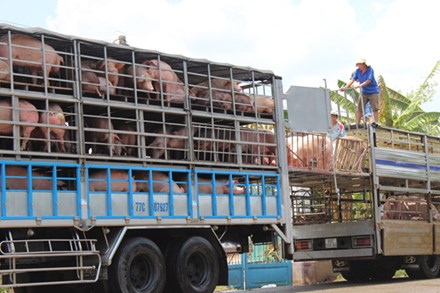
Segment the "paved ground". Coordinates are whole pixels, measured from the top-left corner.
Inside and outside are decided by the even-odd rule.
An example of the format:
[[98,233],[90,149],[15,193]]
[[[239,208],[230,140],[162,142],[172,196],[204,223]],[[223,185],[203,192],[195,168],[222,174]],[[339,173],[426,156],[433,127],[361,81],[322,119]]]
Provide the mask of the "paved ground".
[[427,280],[411,280],[407,278],[399,278],[386,282],[351,283],[349,283],[344,281],[324,284],[310,285],[299,285],[291,287],[261,288],[250,290],[235,290],[231,291],[226,290],[218,291],[220,293],[226,292],[229,293],[242,293],[246,292],[259,293],[299,293],[303,292],[328,293],[350,293],[354,292],[371,293],[440,293],[440,278]]

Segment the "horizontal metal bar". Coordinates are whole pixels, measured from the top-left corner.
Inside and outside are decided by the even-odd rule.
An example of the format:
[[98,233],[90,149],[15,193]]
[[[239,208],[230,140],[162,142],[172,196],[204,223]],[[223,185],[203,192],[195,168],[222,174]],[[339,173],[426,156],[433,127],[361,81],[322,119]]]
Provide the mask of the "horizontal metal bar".
[[58,271],[63,271],[84,270],[94,270],[98,268],[97,266],[79,266],[75,267],[53,267],[35,268],[15,269],[0,270],[0,274],[4,275],[8,274],[21,273],[45,272]]
[[50,253],[49,251],[45,253],[11,253],[3,255],[0,255],[0,259],[21,259],[37,257],[58,257],[67,256],[71,257],[82,256],[99,256],[99,251],[92,252],[92,251],[71,252],[65,253],[60,253],[58,252],[54,253]]

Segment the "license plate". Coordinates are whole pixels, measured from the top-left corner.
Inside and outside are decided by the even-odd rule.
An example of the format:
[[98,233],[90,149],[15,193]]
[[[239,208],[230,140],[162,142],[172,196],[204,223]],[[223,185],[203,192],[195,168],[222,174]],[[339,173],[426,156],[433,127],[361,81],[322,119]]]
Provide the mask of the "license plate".
[[325,248],[329,249],[336,248],[337,248],[337,239],[335,238],[329,238],[325,239]]

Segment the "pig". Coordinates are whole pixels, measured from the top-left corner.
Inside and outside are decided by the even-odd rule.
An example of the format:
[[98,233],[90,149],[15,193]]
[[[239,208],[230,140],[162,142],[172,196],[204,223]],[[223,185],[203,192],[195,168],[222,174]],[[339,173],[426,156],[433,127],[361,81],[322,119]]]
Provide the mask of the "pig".
[[268,96],[258,95],[251,96],[255,108],[258,114],[259,113],[266,113],[271,115],[273,114],[274,106],[274,100]]
[[383,210],[384,212],[382,218],[383,219],[399,219],[400,215],[400,210],[401,212],[402,206],[401,201],[396,198],[396,196],[389,196],[383,206]]
[[[153,59],[155,60],[147,60],[142,64],[149,66],[148,71],[149,75],[153,78],[153,86],[156,92],[162,91],[164,97],[164,101],[172,103],[183,104],[184,99],[185,95],[185,88],[182,82],[177,75],[172,69],[170,65],[162,61],[160,61]],[[161,86],[161,82],[162,80],[162,88]]]
[[[117,61],[117,60],[110,58],[107,59],[107,63],[108,81],[113,85],[118,85],[119,79],[119,74],[125,65],[126,64]],[[105,64],[104,60],[97,62],[96,68],[99,70],[103,71],[102,77],[105,77]]]
[[[27,179],[28,172],[28,168],[24,166],[7,165],[5,168],[6,172],[6,176],[22,176],[26,178],[6,178],[6,189],[18,189],[20,190],[28,188],[28,177]],[[53,183],[52,179],[49,179],[51,176],[35,170],[32,170],[32,190],[53,190]],[[61,189],[65,187],[66,183],[58,179],[57,184],[57,189]],[[36,177],[50,177],[48,178],[39,178]],[[0,189],[1,187],[1,181],[0,183]]]
[[215,128],[213,131],[211,128],[201,127],[194,132],[194,137],[196,137],[194,144],[195,153],[197,160],[207,160],[214,161],[216,157],[216,160],[222,162],[228,162],[232,163],[236,162],[236,145],[235,141],[236,137],[234,129],[226,128]]
[[3,60],[0,60],[0,80],[6,81],[10,81],[10,64],[7,62]]
[[[16,66],[28,67],[32,76],[32,82],[37,85],[37,80],[36,76],[43,76],[44,68],[43,61],[45,58],[46,66],[46,82],[48,82],[48,78],[51,72],[59,76],[60,71],[60,67],[64,62],[63,58],[56,53],[53,47],[47,44],[44,44],[45,55],[43,59],[43,47],[42,42],[39,40],[30,36],[22,34],[12,34],[11,36],[13,65]],[[9,42],[8,34],[0,37],[0,43],[5,43],[5,45],[0,45],[0,56],[9,59],[10,55]]]
[[235,103],[235,107],[236,111],[247,112],[254,112],[253,102],[252,98],[248,95],[240,93],[235,93],[234,97]]
[[287,161],[289,167],[300,168],[320,169],[328,171],[332,168],[332,147],[330,138],[324,135],[313,135],[300,136],[292,136],[287,139]]
[[[233,100],[231,92],[231,80],[211,78],[211,91],[208,86],[208,81],[202,82],[192,87],[189,92],[189,95],[194,104],[199,105],[209,106],[210,104],[209,100],[212,95],[213,106],[217,108],[228,110],[232,110],[232,100]],[[238,81],[234,80],[233,82],[232,89],[235,92],[240,92],[241,88]],[[243,97],[239,97],[239,103],[245,103]]]
[[94,72],[88,70],[92,70],[95,65],[92,63],[83,61],[81,65],[82,71],[81,69],[82,79],[82,90],[85,92],[95,93],[100,96],[107,93],[107,89],[110,95],[116,94],[116,90],[114,87],[112,82],[108,80]]
[[154,88],[152,82],[153,77],[150,74],[148,70],[140,65],[139,65],[135,67],[135,73],[134,70],[134,66],[130,66],[126,68],[126,74],[131,76],[134,78],[128,78],[130,86],[131,85],[133,85],[133,80],[136,80],[136,85],[137,89],[144,90],[150,92],[154,91]]
[[66,152],[64,141],[65,129],[61,128],[53,127],[53,125],[65,126],[65,122],[66,123],[62,108],[56,103],[49,103],[49,107],[48,112],[40,112],[39,124],[50,124],[50,129],[46,126],[40,126],[39,128],[45,140],[45,146],[43,151],[47,152],[49,149],[49,136],[53,143],[56,151],[61,152]]
[[260,130],[246,129],[242,128],[240,132],[242,142],[241,147],[243,158],[243,163],[248,164],[257,164],[272,165],[276,165],[276,139],[275,135],[272,131],[268,130],[258,129]]
[[[197,189],[199,194],[213,194],[213,183],[211,178],[207,179],[208,178],[198,177],[197,180],[198,185]],[[219,195],[220,194],[230,194],[231,192],[230,185],[230,181],[227,179],[215,179],[215,194]],[[232,194],[244,194],[246,190],[244,186],[237,186],[238,182],[237,180],[233,179],[232,186],[233,184]],[[187,193],[188,189],[187,185],[183,185],[182,187],[185,193]]]
[[[160,172],[154,171],[152,172],[153,188],[153,193],[170,193],[170,179],[167,175]],[[135,176],[137,187],[137,192],[150,192],[149,186],[150,188],[149,181],[149,177],[150,171],[136,171]],[[171,180],[171,186],[172,186],[171,190],[173,194],[179,193],[183,193],[184,189],[177,184]]]
[[197,105],[208,106],[210,105],[210,98],[212,98],[213,107],[221,109],[230,110],[232,110],[232,95],[228,92],[216,90],[212,90],[204,89],[205,90],[198,91],[198,95],[196,96],[191,96],[191,100],[193,104]]
[[[38,113],[36,107],[31,103],[25,100],[19,100],[19,121],[27,124],[20,126],[22,141],[21,139],[20,150],[23,151],[27,149],[28,142],[32,132],[36,127],[39,120]],[[0,121],[12,121],[13,119],[12,104],[11,100],[0,100]],[[0,124],[0,134],[7,135],[12,135],[14,131],[13,124]]]
[[[164,131],[162,127],[156,132],[161,135],[156,137],[153,142],[149,143],[149,147],[153,149],[152,157],[155,159],[164,158],[165,150],[169,152],[168,158],[175,159],[183,159],[184,151],[186,147],[186,142],[187,138],[178,137],[174,137],[168,138],[164,136]],[[178,136],[187,136],[186,127],[175,127],[167,126],[165,130],[165,135]]]
[[[383,211],[382,220],[417,220],[428,221],[428,205],[426,199],[411,195],[409,196],[389,196],[386,200],[383,206]],[[433,221],[440,221],[440,215],[436,207],[432,203],[430,204],[432,217]]]
[[81,61],[82,69],[89,69],[99,77],[105,78],[103,79],[106,80],[106,76],[105,72],[106,68],[106,63],[107,65],[107,75],[109,84],[115,86],[119,84],[119,75],[125,65],[124,63],[119,62],[116,60],[111,58],[107,58],[107,63],[104,60],[85,60]]
[[100,129],[104,129],[104,132],[98,131],[86,131],[86,142],[91,143],[92,145],[92,153],[95,154],[95,153],[108,154],[112,153],[119,156],[124,152],[126,152],[126,150],[122,143],[120,137],[114,133],[113,125],[108,118],[100,117],[89,117],[85,119],[87,127],[92,128]]
[[[111,183],[111,192],[128,192],[130,187],[129,180],[128,171],[116,169],[110,170]],[[107,175],[107,169],[98,169],[94,170],[89,170],[89,191],[93,192],[94,191],[107,191],[107,184],[108,180]],[[131,184],[132,192],[137,192],[137,187],[133,176]],[[94,179],[101,179],[99,180],[92,180]]]
[[[224,79],[211,78],[211,88],[213,89],[217,89],[231,91],[231,82],[230,80]],[[209,90],[208,86],[208,82],[207,80],[205,81],[200,83],[194,86],[190,89],[190,96],[198,97],[200,93],[208,89]],[[234,80],[232,83],[233,83],[232,88],[235,92],[241,92],[241,88],[239,84],[241,82]]]
[[[127,133],[119,133],[118,135],[122,145],[124,146],[125,150],[125,154],[128,156],[136,156],[136,153],[137,139],[135,134]],[[116,130],[121,130],[129,132],[135,132],[137,131],[136,127],[136,123],[124,123],[121,125],[115,125]]]

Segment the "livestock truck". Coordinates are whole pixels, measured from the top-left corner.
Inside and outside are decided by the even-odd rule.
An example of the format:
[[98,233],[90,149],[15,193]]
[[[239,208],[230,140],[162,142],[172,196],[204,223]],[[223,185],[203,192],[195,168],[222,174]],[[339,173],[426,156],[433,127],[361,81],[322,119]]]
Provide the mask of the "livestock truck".
[[[291,87],[287,92],[290,131],[287,136],[288,158],[292,211],[294,261],[332,260],[333,272],[340,272],[348,281],[383,280],[393,278],[397,269],[405,269],[410,278],[435,278],[439,276],[440,264],[440,217],[438,210],[440,203],[440,138],[371,124],[356,125],[351,114],[361,100],[355,91],[343,96],[334,91],[301,87]],[[332,146],[332,158],[327,157],[325,140],[320,138],[328,123],[315,117],[325,117],[331,108],[338,110],[340,119],[347,125],[347,137],[337,139]],[[296,145],[313,142],[314,146],[304,151]],[[328,159],[332,162],[332,172],[326,167]],[[312,110],[316,114],[311,118],[309,114]]]
[[[382,127],[356,128],[347,132],[350,137],[330,142],[326,134],[330,127],[330,92],[322,88],[291,87],[284,96],[281,78],[270,71],[185,57],[149,50],[59,34],[45,30],[1,25],[0,30],[0,221],[0,259],[1,287],[13,287],[16,292],[212,292],[217,284],[227,284],[228,271],[224,246],[233,242],[242,254],[247,252],[250,238],[255,243],[270,242],[275,234],[283,238],[286,257],[296,260],[332,260],[336,270],[349,280],[389,277],[401,266],[413,277],[434,277],[438,275],[439,236],[436,209],[439,191],[439,138]],[[347,102],[336,105],[349,125]],[[289,115],[285,121],[285,104]]]
[[0,216],[0,260],[1,288],[12,287],[15,292],[204,292],[213,292],[216,284],[228,284],[228,270],[223,243],[235,243],[242,253],[248,250],[250,237],[254,243],[271,241],[275,232],[289,242],[290,217],[287,172],[284,159],[286,155],[281,78],[270,71],[179,56],[117,44],[64,35],[37,28],[22,28],[1,24],[0,29],[0,176],[1,199]]

